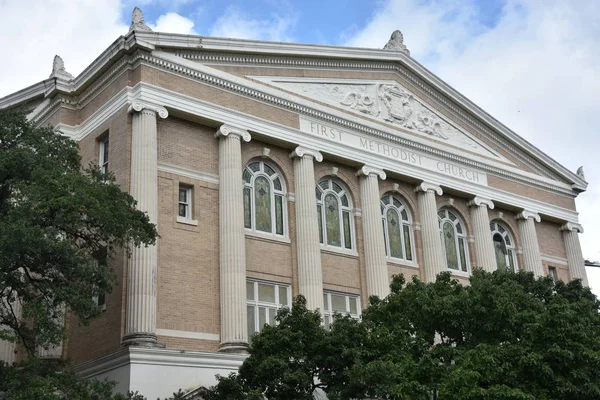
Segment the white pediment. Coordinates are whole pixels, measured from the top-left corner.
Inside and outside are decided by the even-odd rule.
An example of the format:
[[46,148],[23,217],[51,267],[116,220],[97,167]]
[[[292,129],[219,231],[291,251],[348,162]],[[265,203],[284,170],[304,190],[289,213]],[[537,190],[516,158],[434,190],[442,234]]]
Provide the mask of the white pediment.
[[465,131],[443,116],[414,94],[394,81],[367,81],[351,79],[333,80],[327,79],[301,78],[263,77],[253,76],[251,78],[294,93],[364,116],[368,117],[383,123],[397,126],[401,130],[407,131],[429,139],[434,139],[439,143],[446,143],[461,149],[504,161],[509,161],[497,152]]

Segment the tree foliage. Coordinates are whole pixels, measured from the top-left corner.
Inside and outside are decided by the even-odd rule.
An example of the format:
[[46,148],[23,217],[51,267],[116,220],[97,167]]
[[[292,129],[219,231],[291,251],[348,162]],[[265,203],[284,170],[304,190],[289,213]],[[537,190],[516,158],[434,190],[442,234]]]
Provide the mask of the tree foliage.
[[[157,234],[155,226],[150,223],[146,214],[136,209],[136,201],[116,184],[111,173],[103,174],[96,165],[82,166],[77,143],[49,128],[38,128],[27,120],[23,113],[0,109],[0,339],[17,342],[28,357],[34,357],[37,348],[48,348],[59,343],[64,337],[64,314],[71,311],[81,323],[86,323],[102,311],[94,303],[93,296],[110,291],[116,277],[109,264],[96,261],[103,252],[111,257],[117,252],[127,251],[130,245],[146,245],[155,243]],[[26,363],[19,369],[23,372],[40,372],[52,382],[61,382],[58,375],[51,375],[52,363],[37,369]],[[5,367],[5,375],[14,376],[12,367]],[[7,380],[3,378],[1,390],[11,387]],[[20,399],[13,393],[8,398]],[[16,308],[22,309],[21,318]]]
[[197,399],[244,399],[265,397],[269,399],[311,399],[316,389],[322,390],[329,399],[378,399],[429,400],[433,397],[446,400],[484,399],[507,400],[600,399],[600,327],[599,302],[589,289],[582,287],[580,281],[554,283],[550,278],[534,278],[532,273],[488,272],[475,270],[468,285],[462,285],[447,273],[441,274],[435,283],[424,283],[415,278],[406,284],[402,276],[396,276],[391,286],[392,293],[384,299],[372,298],[360,321],[339,315],[329,331],[321,325],[318,313],[307,310],[303,298],[296,298],[291,310],[283,310],[277,315],[278,326],[267,326],[252,339],[248,357],[237,374],[219,378],[217,386],[197,390]]

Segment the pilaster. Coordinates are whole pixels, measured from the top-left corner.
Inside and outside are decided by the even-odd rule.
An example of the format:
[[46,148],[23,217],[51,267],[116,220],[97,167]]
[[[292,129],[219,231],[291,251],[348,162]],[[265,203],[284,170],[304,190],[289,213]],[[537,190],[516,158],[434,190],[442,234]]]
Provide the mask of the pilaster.
[[316,185],[314,171],[314,160],[320,162],[324,159],[319,151],[299,146],[289,156],[294,159],[294,171],[296,194],[296,225],[299,291],[306,299],[308,309],[314,310],[319,309],[323,312],[323,279],[319,238],[317,212],[315,196],[315,189]]
[[541,219],[538,213],[524,210],[516,216],[518,223],[518,227],[523,249],[523,265],[525,270],[532,272],[537,276],[544,276],[544,274],[538,240],[536,231],[535,222],[540,223]]
[[423,252],[423,257],[425,277],[425,282],[434,282],[438,274],[447,270],[443,252],[442,243],[440,237],[440,233],[437,212],[436,195],[441,196],[443,192],[440,186],[427,182],[423,182],[415,188],[417,196],[420,217]]
[[388,271],[385,250],[384,238],[382,228],[382,217],[381,212],[378,179],[385,180],[386,176],[385,172],[381,169],[365,165],[356,173],[360,178],[360,183],[364,245],[364,253],[365,259],[368,294],[370,296],[386,297],[390,292]]
[[580,224],[568,223],[559,228],[562,232],[563,238],[565,245],[566,253],[570,276],[570,279],[581,279],[584,286],[589,286],[584,260],[582,253],[579,237],[579,233],[583,233],[583,229]]
[[[132,250],[128,265],[127,286],[127,304],[124,345],[140,345],[153,346],[157,345],[156,328],[157,306],[157,276],[158,266],[157,245],[151,245],[144,247],[136,247]],[[132,115],[131,185],[130,190],[132,196],[136,199],[138,209],[146,212],[151,223],[158,224],[157,139],[157,115],[161,118],[168,118],[168,113],[165,108],[134,101],[128,110]]]
[[497,268],[492,236],[490,230],[488,209],[494,209],[494,204],[491,200],[480,197],[476,197],[467,203],[470,208],[471,220],[473,227],[476,258],[476,267],[481,268],[489,272],[494,272]]
[[219,140],[219,228],[220,250],[220,279],[221,336],[220,352],[245,352],[248,342],[246,300],[246,263],[242,181],[241,141],[249,142],[252,138],[247,131],[226,124],[221,126],[215,135]]

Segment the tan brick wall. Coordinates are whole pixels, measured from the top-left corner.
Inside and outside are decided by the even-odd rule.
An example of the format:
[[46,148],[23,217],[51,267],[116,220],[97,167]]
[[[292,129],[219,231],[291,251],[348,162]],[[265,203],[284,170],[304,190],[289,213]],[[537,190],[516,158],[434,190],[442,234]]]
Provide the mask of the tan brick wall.
[[525,197],[537,200],[571,210],[576,210],[574,198],[565,195],[565,196],[539,189],[523,184],[488,174],[488,185],[491,187],[519,195]]
[[561,225],[547,221],[542,220],[540,223],[536,223],[536,230],[540,251],[544,255],[548,255],[553,257],[566,258],[566,251],[563,238],[560,229]]

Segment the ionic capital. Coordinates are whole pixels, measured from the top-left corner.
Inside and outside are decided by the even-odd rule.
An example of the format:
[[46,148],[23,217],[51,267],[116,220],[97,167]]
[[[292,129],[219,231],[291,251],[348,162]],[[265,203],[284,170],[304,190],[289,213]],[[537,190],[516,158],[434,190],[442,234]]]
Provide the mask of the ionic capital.
[[230,137],[240,139],[242,139],[246,142],[248,142],[252,139],[250,133],[246,130],[226,124],[222,124],[214,135],[216,138],[223,137],[225,138]]
[[537,223],[541,222],[541,218],[539,214],[531,211],[525,210],[524,210],[517,214],[515,218],[517,219],[521,219],[526,220],[530,218],[534,219]]
[[292,152],[291,151],[290,158],[301,158],[306,157],[313,158],[318,162],[319,162],[323,161],[323,157],[321,153],[319,151],[305,147],[301,146],[297,146]]
[[381,180],[385,180],[386,179],[386,175],[384,171],[382,169],[366,165],[365,165],[359,169],[356,174],[358,176],[365,176],[374,175],[378,176]]
[[482,206],[487,206],[490,210],[494,209],[495,205],[491,199],[489,199],[485,198],[477,196],[470,200],[467,204],[469,207],[474,206],[478,207],[484,205]]
[[423,182],[415,188],[415,192],[421,192],[425,193],[429,191],[434,191],[437,195],[441,196],[443,193],[443,191],[440,186],[432,183],[427,182]]
[[584,231],[582,225],[577,223],[569,222],[560,227],[560,231],[572,231],[580,233],[583,233]]
[[128,113],[136,113],[149,112],[157,114],[160,118],[165,119],[168,117],[168,111],[164,107],[146,103],[138,101],[133,101],[130,105],[128,109]]

